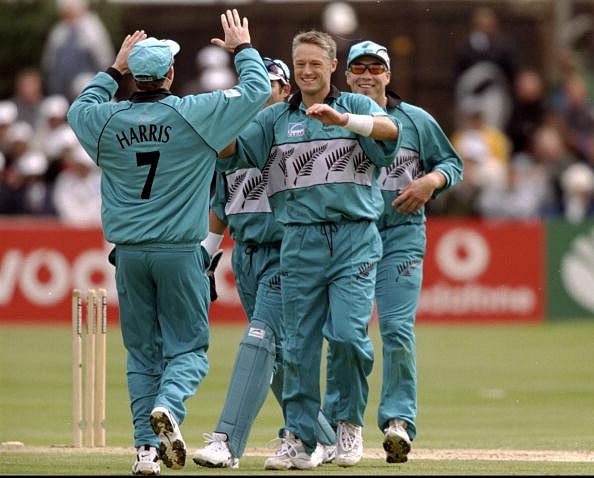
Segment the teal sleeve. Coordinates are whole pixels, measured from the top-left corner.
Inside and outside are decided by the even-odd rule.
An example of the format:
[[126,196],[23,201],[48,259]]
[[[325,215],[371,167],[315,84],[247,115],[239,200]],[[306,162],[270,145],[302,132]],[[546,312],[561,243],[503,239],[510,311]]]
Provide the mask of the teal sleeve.
[[252,48],[246,48],[238,53],[235,57],[235,63],[239,78],[238,84],[232,88],[224,90],[219,90],[206,94],[192,95],[184,97],[178,110],[214,151],[219,152],[229,145],[239,132],[244,129],[269,98],[271,93],[271,86],[268,75],[258,51]]
[[239,135],[237,139],[235,156],[217,161],[217,168],[228,171],[234,169],[255,167],[262,170],[265,165],[274,140],[274,117],[273,112],[274,108],[268,107],[258,113],[258,114]]
[[398,129],[398,137],[393,141],[382,141],[376,140],[370,137],[365,137],[361,136],[359,141],[363,149],[372,162],[378,167],[389,166],[394,160],[396,153],[400,147],[402,140],[402,125],[399,120],[389,115],[374,101],[370,98],[362,95],[356,95],[362,97],[356,99],[354,114],[365,114],[375,116],[386,116],[394,122]]
[[463,178],[463,162],[459,155],[439,125],[431,115],[425,112],[426,118],[422,123],[423,127],[420,131],[420,142],[422,149],[424,165],[427,172],[438,171],[443,174],[446,179],[446,183],[444,187],[434,192],[433,197],[435,198],[441,192],[459,183]]
[[[79,141],[85,150],[96,163],[98,161],[97,154],[97,138],[99,138],[107,120],[111,114],[115,104],[111,100],[118,88],[118,83],[108,74],[104,72],[99,72],[83,90],[80,94],[73,102],[69,109],[67,116],[68,123],[76,134]],[[96,106],[101,104],[105,105],[100,108]]]
[[255,167],[249,160],[248,156],[245,152],[241,144],[237,142],[237,150],[234,155],[227,157],[223,159],[217,159],[216,166],[216,171],[224,173],[225,172],[233,171],[237,169],[248,168]]

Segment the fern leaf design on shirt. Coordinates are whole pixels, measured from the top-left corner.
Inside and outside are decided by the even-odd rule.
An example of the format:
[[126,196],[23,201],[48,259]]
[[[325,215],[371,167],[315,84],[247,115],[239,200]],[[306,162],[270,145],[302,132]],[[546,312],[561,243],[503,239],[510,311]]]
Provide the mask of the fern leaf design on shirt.
[[296,185],[297,181],[299,177],[311,175],[315,161],[326,149],[328,145],[324,144],[305,153],[297,158],[297,159],[293,164],[294,171],[296,175],[293,185]]
[[263,183],[267,186],[269,181],[270,171],[271,168],[273,164],[272,162],[267,162],[261,172],[262,178]]
[[338,172],[342,172],[345,170],[349,163],[352,153],[356,146],[356,144],[352,144],[351,146],[347,146],[341,147],[332,152],[329,156],[327,156],[325,161],[328,169],[325,179],[327,181],[329,174],[334,171]]
[[242,190],[243,196],[243,200],[241,208],[243,209],[247,200],[257,200],[261,198],[266,188],[266,184],[263,180],[263,176],[258,173],[258,176],[250,178],[247,182],[245,182]]
[[287,182],[288,171],[287,168],[287,159],[292,156],[295,150],[295,148],[293,147],[282,153],[281,157],[278,162],[279,167],[283,173],[284,177],[284,186],[286,186]]
[[417,162],[414,163],[411,169],[411,175],[413,179],[414,180],[424,175],[424,171],[421,168],[421,163]]
[[358,152],[353,158],[354,170],[354,175],[361,174],[368,174],[370,169],[373,167],[373,163],[366,157],[363,151]]
[[265,167],[263,170],[263,175],[265,178],[265,182],[268,183],[268,177],[271,166],[277,164],[283,174],[283,187],[285,187],[287,183],[287,168],[286,163],[288,158],[294,153],[295,149],[294,147],[290,148],[286,151],[282,151],[278,146],[272,148],[269,158]]
[[278,158],[281,151],[281,150],[278,146],[274,146],[271,150],[265,166],[265,168],[268,167],[268,168],[277,161],[277,157]]
[[400,177],[407,170],[409,166],[413,165],[413,169],[416,169],[418,172],[418,165],[415,165],[416,159],[412,157],[402,162],[396,161],[386,167],[386,176],[381,184],[384,185],[388,179],[394,179]]
[[248,171],[243,171],[242,173],[238,174],[233,178],[233,183],[228,186],[229,196],[232,197],[236,194],[243,182],[246,176],[247,172]]

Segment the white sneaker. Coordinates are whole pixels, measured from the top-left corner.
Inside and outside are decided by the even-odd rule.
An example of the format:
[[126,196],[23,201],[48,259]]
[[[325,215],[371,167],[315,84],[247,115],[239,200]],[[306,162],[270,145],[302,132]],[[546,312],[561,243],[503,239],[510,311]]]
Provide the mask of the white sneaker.
[[337,433],[336,432],[337,437],[336,456],[333,462],[339,466],[347,467],[356,465],[362,458],[363,450],[362,428],[363,427],[346,422],[338,422]]
[[132,474],[137,475],[160,475],[159,455],[156,447],[151,446],[147,444],[137,448],[136,460],[132,467]]
[[204,437],[207,444],[204,448],[201,448],[196,451],[193,456],[193,461],[198,465],[211,468],[239,468],[239,459],[232,456],[227,443],[227,435],[224,433],[213,432],[213,434],[204,434]]
[[169,411],[163,407],[156,407],[151,411],[150,420],[153,431],[158,435],[160,440],[159,451],[160,458],[167,467],[174,469],[181,469],[185,465],[186,455],[186,446],[181,434],[179,427],[175,419]]
[[294,468],[301,469],[311,469],[320,465],[319,456],[314,457],[306,452],[304,445],[300,439],[296,437],[293,433],[287,431],[286,438],[287,453]]
[[294,467],[288,453],[288,449],[287,445],[286,438],[288,432],[285,430],[282,436],[277,439],[280,440],[280,444],[276,450],[274,455],[267,458],[264,464],[264,469],[269,470],[286,470],[293,469]]
[[389,421],[388,426],[384,431],[384,436],[383,447],[386,452],[386,459],[387,463],[403,463],[409,460],[407,456],[411,449],[411,441],[406,429],[406,422],[394,419]]
[[324,463],[325,452],[325,448],[324,445],[318,442],[315,449],[312,453],[311,456],[311,460],[315,467],[319,466]]
[[334,460],[336,456],[336,445],[334,444],[330,445],[326,445],[320,444],[323,448],[323,458],[322,463],[325,464],[332,463]]

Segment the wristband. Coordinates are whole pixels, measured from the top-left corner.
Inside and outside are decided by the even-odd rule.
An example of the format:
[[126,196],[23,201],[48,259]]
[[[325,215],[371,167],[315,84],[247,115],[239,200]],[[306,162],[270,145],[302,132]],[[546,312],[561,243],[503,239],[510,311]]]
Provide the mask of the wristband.
[[237,46],[236,46],[233,52],[233,56],[237,55],[239,52],[247,48],[253,48],[253,46],[248,42],[240,44]]
[[210,231],[207,236],[201,243],[201,244],[207,251],[210,257],[212,257],[214,253],[218,250],[224,236],[221,234],[217,234]]
[[374,125],[373,117],[369,115],[361,115],[346,113],[348,118],[347,123],[344,127],[349,130],[362,136],[366,137],[370,136],[373,129],[373,123]]
[[110,66],[104,71],[108,74],[119,84],[122,80],[123,76],[120,71],[115,68]]

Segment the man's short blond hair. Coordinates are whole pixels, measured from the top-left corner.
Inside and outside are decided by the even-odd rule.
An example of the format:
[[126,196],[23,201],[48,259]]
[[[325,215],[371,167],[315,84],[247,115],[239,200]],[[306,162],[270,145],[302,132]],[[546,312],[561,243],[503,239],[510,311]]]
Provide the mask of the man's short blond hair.
[[292,45],[292,54],[294,54],[297,47],[302,44],[312,44],[317,46],[326,52],[329,60],[331,61],[336,58],[337,48],[335,40],[327,33],[315,30],[309,30],[311,31],[300,32],[293,38]]

